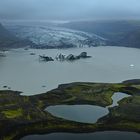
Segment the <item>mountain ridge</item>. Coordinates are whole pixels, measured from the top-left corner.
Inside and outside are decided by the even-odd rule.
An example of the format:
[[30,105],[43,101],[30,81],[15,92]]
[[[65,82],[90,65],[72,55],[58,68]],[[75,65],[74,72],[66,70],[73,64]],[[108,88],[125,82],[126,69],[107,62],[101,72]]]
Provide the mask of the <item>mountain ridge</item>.
[[[107,39],[108,39],[108,43],[106,44],[113,46],[122,46],[129,47],[140,48],[140,41],[138,33],[137,33],[140,29],[140,21],[138,20],[103,20],[101,21],[79,21],[71,22],[63,24],[60,25],[60,26],[72,29],[75,29],[88,32],[90,33],[94,33]],[[133,39],[131,38],[133,35]]]
[[5,49],[16,48],[23,47],[29,44],[29,42],[25,40],[22,40],[14,35],[14,34],[7,29],[0,23],[0,49]]

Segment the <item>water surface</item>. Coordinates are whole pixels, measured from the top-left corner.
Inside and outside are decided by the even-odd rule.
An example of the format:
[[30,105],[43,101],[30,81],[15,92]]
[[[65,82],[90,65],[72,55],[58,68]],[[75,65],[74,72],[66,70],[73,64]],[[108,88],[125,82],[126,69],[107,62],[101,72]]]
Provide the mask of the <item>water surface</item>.
[[46,112],[47,111],[53,115],[58,117],[63,118],[67,120],[70,120],[78,122],[87,123],[93,123],[97,122],[98,119],[108,114],[109,113],[108,108],[111,107],[118,106],[118,101],[119,101],[124,98],[127,97],[129,97],[129,95],[122,93],[114,93],[114,95],[112,97],[113,100],[113,104],[104,108],[104,107],[97,106],[93,105],[62,105],[50,106],[46,108]]
[[131,132],[127,132],[111,131],[106,131],[104,132],[89,133],[85,134],[78,134],[62,133],[56,133],[45,135],[37,135],[27,136],[21,139],[22,140],[140,140],[140,135],[136,133]]
[[[140,49],[129,48],[119,47],[95,47],[97,48],[70,49],[56,50],[58,49],[38,50],[31,50],[33,49],[28,50],[20,49],[12,50],[7,53],[7,57],[0,57],[0,89],[4,89],[3,86],[7,86],[14,90],[19,90],[24,92],[24,94],[28,95],[42,93],[57,87],[59,83],[60,84],[72,82],[120,82],[125,80],[130,79],[140,78],[140,67],[139,63],[140,57]],[[89,56],[90,55],[93,57],[89,59],[83,59],[73,62],[56,62],[58,61],[43,63],[45,62],[39,62],[39,55],[45,54],[54,57],[59,53],[62,53],[67,55],[71,53],[77,55],[83,51],[87,51]],[[30,55],[31,52],[36,53],[34,56]]]

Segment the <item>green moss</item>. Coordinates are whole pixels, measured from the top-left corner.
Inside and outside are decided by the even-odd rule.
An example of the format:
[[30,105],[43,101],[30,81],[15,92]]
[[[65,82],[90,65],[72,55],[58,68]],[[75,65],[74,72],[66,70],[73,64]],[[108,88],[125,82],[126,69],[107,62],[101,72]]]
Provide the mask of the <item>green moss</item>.
[[43,103],[40,99],[37,104],[37,105],[40,109],[43,105]]
[[9,119],[17,118],[23,115],[23,110],[20,108],[15,110],[10,110],[2,111],[2,114],[4,114],[6,118],[11,118]]
[[23,99],[25,103],[28,102],[29,102],[29,97],[27,96],[26,95]]
[[29,113],[27,116],[27,120],[31,120],[32,119]]
[[139,89],[140,89],[140,85],[133,85],[131,86]]

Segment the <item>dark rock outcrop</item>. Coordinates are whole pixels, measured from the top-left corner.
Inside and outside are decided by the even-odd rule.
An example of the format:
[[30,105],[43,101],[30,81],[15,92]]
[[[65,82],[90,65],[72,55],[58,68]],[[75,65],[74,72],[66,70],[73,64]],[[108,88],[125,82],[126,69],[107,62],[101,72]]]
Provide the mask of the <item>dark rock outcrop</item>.
[[51,57],[47,56],[41,56],[40,54],[39,58],[40,56],[40,60],[48,62],[50,61],[54,61],[55,60]]
[[75,60],[77,58],[72,54],[71,54],[67,56],[66,59],[67,60]]
[[90,58],[92,56],[88,56],[87,53],[88,52],[84,52],[80,53],[80,55],[76,56],[75,56],[72,54],[68,55],[66,58],[68,60],[77,60],[83,58]]
[[[72,61],[80,59],[90,58],[92,56],[88,56],[87,53],[88,52],[81,52],[83,53],[79,53],[81,54],[76,56],[72,54],[70,54],[67,56],[60,53],[61,54],[56,54],[58,55],[54,58],[58,61]],[[39,58],[41,61],[46,61],[46,62],[50,61],[54,61],[55,60],[51,57],[43,55],[40,55]]]
[[82,58],[90,58],[92,56],[88,56],[87,53],[88,52],[83,52],[77,57]]
[[126,84],[139,85],[140,83],[140,79],[134,79],[132,80],[128,80],[122,82],[125,84]]

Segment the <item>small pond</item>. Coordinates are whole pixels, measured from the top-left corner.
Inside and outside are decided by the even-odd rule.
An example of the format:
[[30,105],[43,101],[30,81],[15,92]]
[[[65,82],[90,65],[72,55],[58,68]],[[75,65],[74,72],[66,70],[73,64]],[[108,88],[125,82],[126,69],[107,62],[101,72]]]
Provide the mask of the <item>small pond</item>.
[[118,104],[117,102],[126,97],[128,97],[130,96],[124,93],[120,93],[116,92],[118,93],[114,93],[113,97],[112,95],[113,104],[109,106],[106,107],[106,108],[98,106],[90,105],[61,105],[51,106],[46,108],[46,111],[50,112],[52,115],[69,120],[85,123],[93,123],[97,122],[98,119],[108,114],[109,113],[108,108],[111,107],[117,106]]

